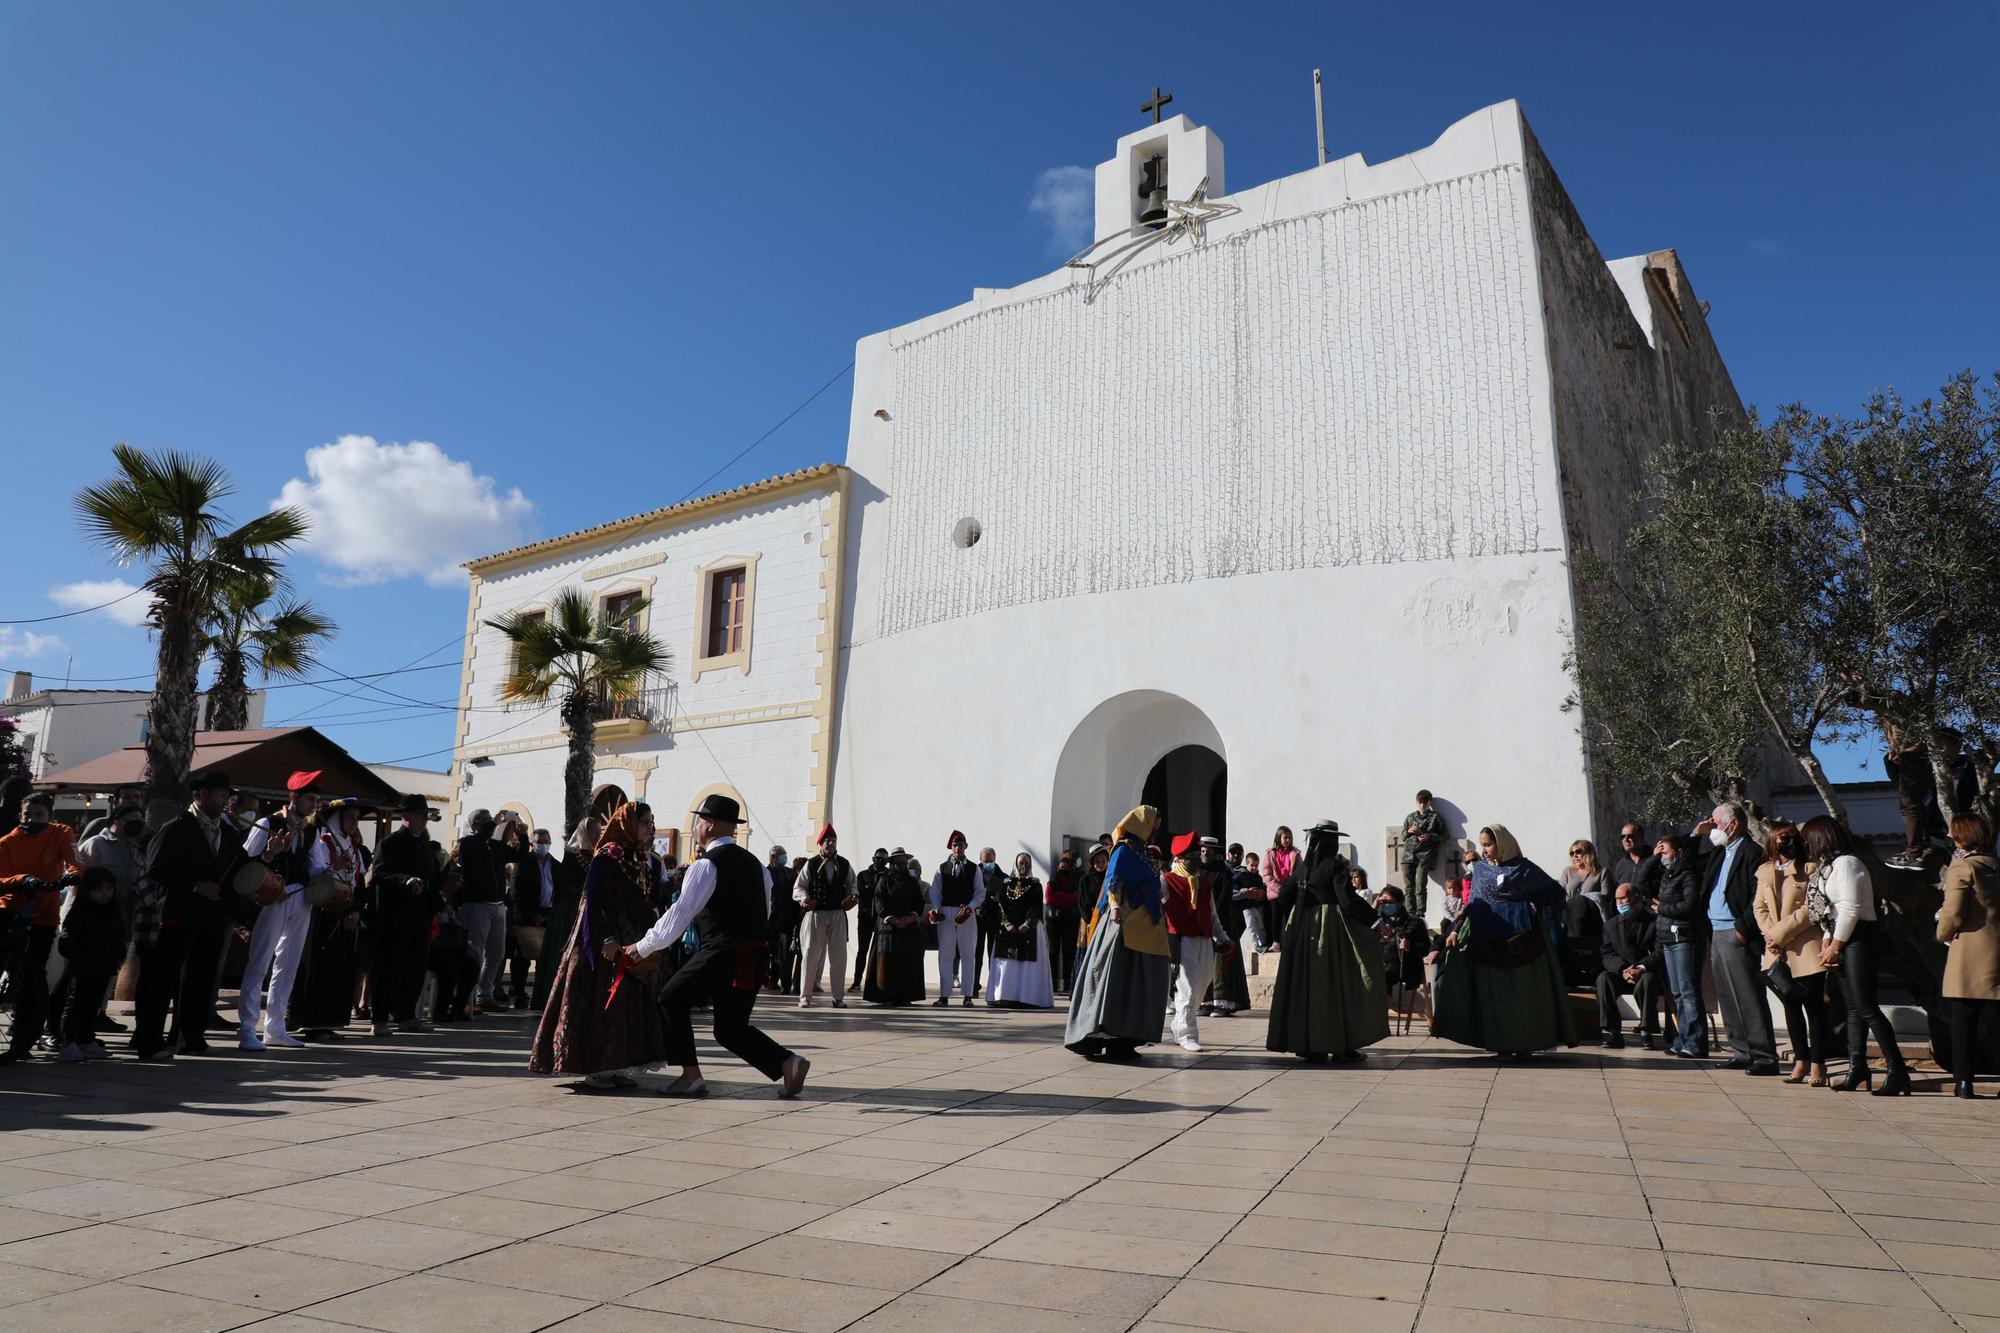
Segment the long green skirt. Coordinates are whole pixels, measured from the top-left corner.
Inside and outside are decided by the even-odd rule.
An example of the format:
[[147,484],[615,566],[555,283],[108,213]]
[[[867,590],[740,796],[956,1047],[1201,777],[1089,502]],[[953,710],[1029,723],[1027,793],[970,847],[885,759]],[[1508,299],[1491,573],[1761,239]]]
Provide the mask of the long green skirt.
[[1334,1055],[1366,1046],[1389,1036],[1386,996],[1381,975],[1380,950],[1373,940],[1358,943],[1338,906],[1302,903],[1294,909],[1284,929],[1280,968],[1273,989],[1266,1044],[1271,1051],[1317,1056]]
[[1444,950],[1434,1001],[1433,1034],[1458,1043],[1500,1053],[1522,1053],[1576,1045],[1578,1039],[1555,947],[1551,944],[1531,960],[1509,967],[1475,959],[1469,933],[1462,930],[1455,946]]

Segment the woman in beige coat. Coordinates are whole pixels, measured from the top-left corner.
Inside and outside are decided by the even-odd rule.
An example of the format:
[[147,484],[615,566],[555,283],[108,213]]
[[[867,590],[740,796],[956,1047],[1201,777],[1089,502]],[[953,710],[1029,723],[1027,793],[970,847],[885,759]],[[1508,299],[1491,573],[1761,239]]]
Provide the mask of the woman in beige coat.
[[2000,902],[1996,902],[1996,866],[1991,828],[1983,817],[1969,813],[1952,819],[1949,831],[1957,849],[1943,880],[1944,903],[1938,917],[1937,939],[1949,946],[1942,989],[1949,1011],[1956,1097],[1973,1099],[1980,1013],[2000,1005]]
[[1765,859],[1757,870],[1753,912],[1765,941],[1764,970],[1783,959],[1787,964],[1799,994],[1783,1004],[1794,1065],[1787,1083],[1809,1082],[1814,1088],[1828,1086],[1824,1062],[1828,1023],[1824,973],[1819,957],[1825,934],[1808,916],[1806,893],[1811,866],[1805,862],[1800,835],[1790,820],[1773,820],[1765,847]]

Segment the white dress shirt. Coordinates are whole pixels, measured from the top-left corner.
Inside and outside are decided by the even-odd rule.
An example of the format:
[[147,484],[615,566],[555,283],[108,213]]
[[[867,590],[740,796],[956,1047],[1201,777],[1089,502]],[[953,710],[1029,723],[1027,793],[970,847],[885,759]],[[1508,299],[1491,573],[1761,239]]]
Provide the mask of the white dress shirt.
[[[663,950],[682,937],[713,894],[716,882],[715,866],[704,857],[699,857],[689,865],[683,878],[679,898],[634,947],[640,958],[649,957]],[[767,867],[759,864],[763,890],[767,920],[770,912],[773,884]],[[736,845],[732,836],[715,838],[708,846]]]
[[[974,888],[972,899],[967,906],[976,914],[986,900],[986,875],[982,866],[973,865]],[[934,875],[927,896],[929,910],[944,911],[942,896],[943,865]]]

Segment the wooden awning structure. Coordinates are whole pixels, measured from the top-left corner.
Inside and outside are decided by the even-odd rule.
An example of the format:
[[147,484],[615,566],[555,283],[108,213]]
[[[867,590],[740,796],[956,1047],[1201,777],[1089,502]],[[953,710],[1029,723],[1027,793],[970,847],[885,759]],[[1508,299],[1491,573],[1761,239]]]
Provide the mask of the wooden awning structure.
[[[402,795],[344,749],[310,726],[197,733],[191,772],[197,774],[214,769],[224,770],[239,789],[263,797],[284,797],[290,775],[300,771],[320,771],[319,789],[327,797],[348,796],[376,805],[394,802]],[[143,785],[145,752],[139,744],[59,769],[34,784],[37,789],[56,791],[111,791],[119,787]]]

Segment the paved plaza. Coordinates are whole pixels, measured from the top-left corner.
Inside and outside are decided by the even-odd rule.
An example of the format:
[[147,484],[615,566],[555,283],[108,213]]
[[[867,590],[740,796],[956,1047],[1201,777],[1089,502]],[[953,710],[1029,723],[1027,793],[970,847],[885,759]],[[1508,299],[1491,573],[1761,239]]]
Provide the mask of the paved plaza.
[[2000,1102],[1837,1095],[1690,1065],[1640,1051],[1566,1053],[1524,1067],[1412,1036],[1374,1049],[1362,1067],[1309,1067],[1261,1052],[1262,1016],[1206,1024],[1207,1053],[1158,1048],[1137,1068],[1087,1064],[1059,1048],[1060,1016],[958,1009],[799,1011],[787,1004],[760,1008],[769,1030],[813,1059],[812,1085],[795,1103],[727,1061],[710,1066],[717,1094],[704,1102],[577,1095],[526,1072],[527,1018],[500,1017],[433,1036],[259,1056],[6,1070],[0,1103],[0,1328],[40,1330],[318,1329],[657,1330],[726,1324],[796,1330],[1377,1329],[2000,1330]]

